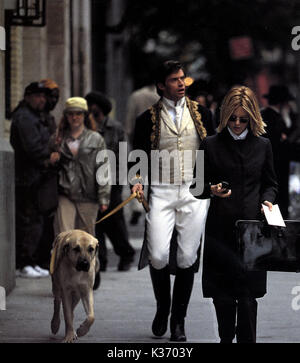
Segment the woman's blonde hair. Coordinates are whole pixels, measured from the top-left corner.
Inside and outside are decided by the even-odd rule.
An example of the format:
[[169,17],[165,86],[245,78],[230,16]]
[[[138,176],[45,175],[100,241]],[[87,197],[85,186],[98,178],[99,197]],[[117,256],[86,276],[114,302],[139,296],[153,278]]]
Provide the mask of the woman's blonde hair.
[[266,132],[265,129],[266,124],[263,121],[261,116],[257,99],[253,91],[249,88],[245,86],[233,86],[229,91],[224,98],[221,106],[220,121],[217,131],[220,132],[227,126],[229,118],[237,108],[242,107],[245,112],[249,115],[249,122],[252,133],[256,136],[262,135]]
[[[67,136],[70,129],[70,126],[65,113],[64,113],[58,125],[58,127],[56,133],[56,139],[55,143],[60,146],[62,142],[63,138]],[[87,113],[89,112],[84,112],[84,123],[85,127],[93,131],[97,131],[97,126],[95,121],[91,114]]]

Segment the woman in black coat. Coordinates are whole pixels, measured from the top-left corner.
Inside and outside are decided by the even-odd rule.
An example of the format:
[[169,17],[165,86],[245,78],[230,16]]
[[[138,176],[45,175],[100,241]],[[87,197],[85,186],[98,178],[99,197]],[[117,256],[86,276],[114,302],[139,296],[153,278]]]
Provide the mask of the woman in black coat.
[[[273,166],[272,148],[269,140],[259,135],[265,133],[264,124],[259,111],[259,107],[254,93],[248,88],[243,86],[238,86],[232,88],[225,97],[221,107],[220,124],[216,135],[208,137],[202,142],[201,147],[204,152],[205,181],[206,186],[201,198],[212,196],[206,224],[206,238],[204,248],[202,285],[204,297],[212,297],[216,312],[221,342],[231,343],[236,335],[238,342],[256,342],[257,297],[262,297],[266,292],[266,272],[248,272],[243,269],[238,253],[238,248],[235,236],[235,222],[239,219],[260,219],[262,204],[267,205],[271,211],[277,192],[277,184]],[[222,187],[222,181],[229,181],[229,191]]]

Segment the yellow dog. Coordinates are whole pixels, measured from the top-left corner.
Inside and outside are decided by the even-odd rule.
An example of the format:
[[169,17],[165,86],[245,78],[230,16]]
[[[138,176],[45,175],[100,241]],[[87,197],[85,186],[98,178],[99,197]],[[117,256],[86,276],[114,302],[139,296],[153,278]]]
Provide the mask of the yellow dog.
[[[93,287],[96,272],[99,267],[98,260],[96,256],[98,247],[98,240],[91,235],[81,230],[70,230],[59,234],[56,238],[54,242],[51,256],[50,271],[52,278],[52,289],[54,297],[54,312],[51,324],[51,328],[53,335],[58,332],[60,324],[60,307],[62,301],[65,324],[65,337],[63,342],[72,342],[77,339],[77,336],[84,336],[89,330],[94,321]],[[74,309],[81,298],[87,317],[75,333],[73,326]]]

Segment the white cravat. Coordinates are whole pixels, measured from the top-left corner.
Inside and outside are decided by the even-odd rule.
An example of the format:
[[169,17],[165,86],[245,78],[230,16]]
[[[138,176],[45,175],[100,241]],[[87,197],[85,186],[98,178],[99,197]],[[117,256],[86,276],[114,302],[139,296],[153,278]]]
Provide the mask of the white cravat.
[[163,101],[167,109],[172,121],[174,122],[178,130],[179,130],[181,123],[185,102],[185,97],[183,97],[178,101],[177,101],[175,106],[175,102],[164,97],[163,96]]

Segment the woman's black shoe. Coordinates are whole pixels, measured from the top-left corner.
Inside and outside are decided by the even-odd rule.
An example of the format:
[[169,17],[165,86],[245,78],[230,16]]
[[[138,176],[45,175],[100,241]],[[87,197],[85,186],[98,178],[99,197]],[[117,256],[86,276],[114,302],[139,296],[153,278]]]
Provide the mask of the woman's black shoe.
[[185,334],[184,325],[184,320],[183,318],[180,322],[175,320],[171,318],[171,324],[170,322],[171,334],[170,341],[179,342],[185,342],[187,339]]

